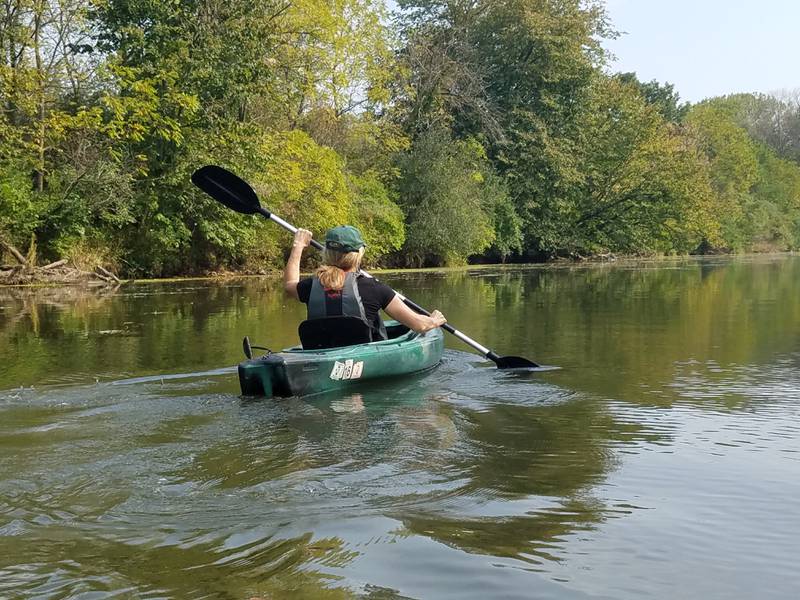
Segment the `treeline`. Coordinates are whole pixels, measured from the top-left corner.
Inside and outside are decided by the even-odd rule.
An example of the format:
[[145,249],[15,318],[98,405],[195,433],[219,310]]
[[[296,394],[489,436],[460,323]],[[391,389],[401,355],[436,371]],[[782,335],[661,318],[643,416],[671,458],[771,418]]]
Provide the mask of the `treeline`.
[[684,105],[671,85],[639,81],[634,74],[610,74],[601,41],[615,35],[601,2],[586,0],[400,0],[394,14],[379,0],[9,0],[0,5],[0,240],[40,259],[110,266],[129,276],[163,276],[226,269],[256,271],[282,264],[287,234],[265,222],[240,217],[199,193],[188,181],[193,169],[212,162],[226,166],[255,184],[266,205],[286,219],[320,234],[329,226],[351,222],[364,230],[372,263],[408,266],[463,263],[468,260],[533,260],[615,253],[647,254],[794,249],[800,246],[800,98],[743,94]]

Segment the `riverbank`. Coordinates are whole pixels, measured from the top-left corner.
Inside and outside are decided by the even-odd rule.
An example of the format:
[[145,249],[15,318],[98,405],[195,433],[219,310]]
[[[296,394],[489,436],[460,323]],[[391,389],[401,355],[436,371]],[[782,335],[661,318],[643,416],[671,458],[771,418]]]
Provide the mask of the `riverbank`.
[[[260,273],[246,273],[230,271],[208,273],[204,275],[157,278],[122,279],[107,270],[84,271],[68,266],[49,268],[45,266],[26,273],[18,269],[16,277],[8,277],[6,273],[0,273],[0,288],[27,287],[112,287],[122,284],[143,284],[197,281],[221,281],[267,279],[278,279],[283,273],[279,270],[271,270]],[[791,252],[765,252],[730,254],[665,256],[606,256],[577,260],[558,259],[539,263],[496,263],[474,264],[451,267],[402,268],[370,268],[369,272],[375,276],[423,273],[450,273],[490,270],[571,269],[619,266],[634,267],[692,260],[746,260],[750,258],[776,256],[793,256],[799,253]]]

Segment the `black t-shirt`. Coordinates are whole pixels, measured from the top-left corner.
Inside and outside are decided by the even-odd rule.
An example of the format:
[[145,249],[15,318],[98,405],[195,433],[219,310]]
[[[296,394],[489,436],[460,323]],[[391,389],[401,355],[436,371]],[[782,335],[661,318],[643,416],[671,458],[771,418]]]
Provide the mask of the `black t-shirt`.
[[[367,321],[377,330],[379,326],[380,310],[385,309],[393,299],[396,293],[388,286],[377,281],[373,278],[365,276],[361,276],[357,278],[358,291],[363,304]],[[299,281],[297,285],[297,291],[300,301],[306,304],[308,303],[312,287],[313,278],[309,277]]]

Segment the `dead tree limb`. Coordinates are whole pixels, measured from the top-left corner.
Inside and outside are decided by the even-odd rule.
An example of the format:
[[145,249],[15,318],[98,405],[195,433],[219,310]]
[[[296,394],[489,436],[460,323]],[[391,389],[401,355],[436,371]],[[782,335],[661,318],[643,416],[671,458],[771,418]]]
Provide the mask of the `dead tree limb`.
[[40,268],[43,270],[55,269],[68,263],[68,259],[63,259],[56,261],[43,266]]
[[28,262],[24,256],[10,243],[0,238],[0,244],[22,265],[28,267]]
[[119,278],[116,275],[109,271],[105,269],[101,266],[97,266],[96,269],[98,271],[105,276],[112,279],[114,281],[118,283],[120,282]]

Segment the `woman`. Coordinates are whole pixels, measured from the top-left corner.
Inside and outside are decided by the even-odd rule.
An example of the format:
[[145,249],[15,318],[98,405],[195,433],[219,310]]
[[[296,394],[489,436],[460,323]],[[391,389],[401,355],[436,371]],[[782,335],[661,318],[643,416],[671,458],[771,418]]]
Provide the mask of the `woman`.
[[380,309],[384,310],[389,316],[417,332],[422,333],[447,323],[445,318],[437,309],[429,316],[419,314],[411,310],[391,288],[360,272],[361,262],[366,246],[358,230],[351,226],[341,226],[329,230],[326,235],[322,266],[317,270],[314,276],[300,280],[299,272],[302,253],[313,237],[310,231],[302,229],[297,230],[284,273],[284,287],[288,295],[308,305],[308,319],[339,315],[353,316],[365,320],[370,327],[373,340],[387,339],[380,316]]

